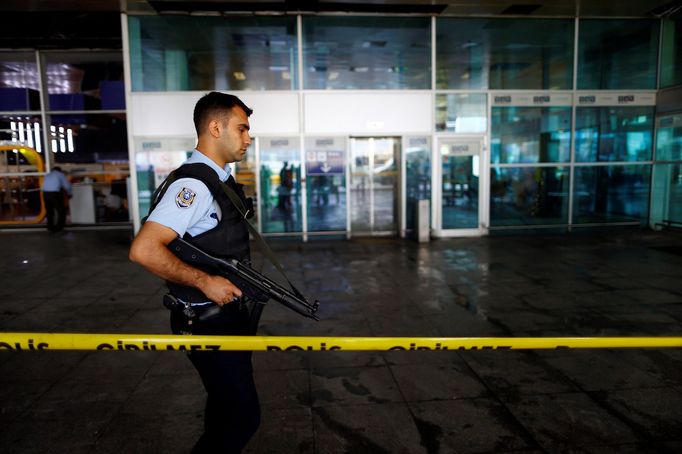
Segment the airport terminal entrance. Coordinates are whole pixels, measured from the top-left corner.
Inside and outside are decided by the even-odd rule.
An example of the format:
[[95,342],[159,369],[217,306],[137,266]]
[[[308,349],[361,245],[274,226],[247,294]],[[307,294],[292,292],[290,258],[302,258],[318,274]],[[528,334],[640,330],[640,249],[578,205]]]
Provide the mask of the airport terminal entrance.
[[351,235],[389,235],[398,233],[399,219],[399,169],[401,140],[396,137],[364,137],[350,139],[350,191]]

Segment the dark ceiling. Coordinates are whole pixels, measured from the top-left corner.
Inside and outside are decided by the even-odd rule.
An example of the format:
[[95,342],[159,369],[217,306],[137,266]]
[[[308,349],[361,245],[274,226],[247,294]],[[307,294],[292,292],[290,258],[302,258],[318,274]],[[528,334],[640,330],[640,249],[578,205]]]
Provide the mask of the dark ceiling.
[[120,11],[138,14],[194,14],[201,15],[246,14],[344,13],[359,14],[430,14],[446,16],[555,17],[682,17],[682,0],[481,0],[475,1],[453,0],[349,0],[343,1],[321,0],[147,0],[1,0],[0,5],[4,25],[0,29],[0,49],[59,49],[88,48],[121,49]]
[[184,13],[199,12],[240,13],[259,12],[294,13],[301,12],[320,13],[331,12],[372,13],[437,14],[464,16],[512,15],[527,16],[630,17],[657,17],[681,11],[682,4],[679,0],[484,0],[273,0],[2,0],[0,11],[15,11],[30,12],[49,11],[88,12],[143,12]]

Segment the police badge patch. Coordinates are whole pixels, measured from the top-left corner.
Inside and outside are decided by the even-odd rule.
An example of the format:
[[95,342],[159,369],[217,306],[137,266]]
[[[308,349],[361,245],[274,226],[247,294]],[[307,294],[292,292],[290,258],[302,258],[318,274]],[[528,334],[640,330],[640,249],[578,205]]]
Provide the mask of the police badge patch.
[[183,187],[177,195],[175,201],[178,208],[187,208],[191,206],[194,201],[196,196],[195,192],[188,188]]

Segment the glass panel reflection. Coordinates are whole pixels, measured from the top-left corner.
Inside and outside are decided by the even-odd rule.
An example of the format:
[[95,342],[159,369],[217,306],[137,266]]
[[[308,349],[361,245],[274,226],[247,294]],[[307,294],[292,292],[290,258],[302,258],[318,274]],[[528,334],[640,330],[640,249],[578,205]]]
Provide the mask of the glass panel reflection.
[[128,16],[129,28],[132,83],[133,91],[236,90],[287,90],[297,88],[297,45],[295,16],[263,17],[229,17],[165,16]]
[[346,188],[346,153],[345,138],[306,138],[306,145],[307,211],[307,219],[308,231],[313,232],[336,231],[345,231],[347,227]]
[[[0,141],[9,144],[22,144],[37,151],[45,160],[44,150],[47,148],[44,146],[42,118],[38,115],[19,114],[13,115],[0,115]],[[11,163],[16,164],[15,155],[10,155],[0,161],[0,166],[5,165],[8,158]],[[21,170],[6,170],[12,172]],[[4,171],[1,166],[0,171]]]
[[572,89],[573,36],[574,20],[552,19],[465,19],[437,18],[437,89]]
[[49,96],[49,108],[54,111],[62,111],[71,110],[75,111],[90,110],[125,110],[125,93],[123,77],[123,65],[121,52],[61,52],[57,53],[46,53],[46,66],[47,84]]
[[473,94],[442,94],[436,95],[436,130],[461,133],[472,133],[485,132],[487,129],[487,113],[486,94]]
[[[37,217],[41,212],[41,197],[40,180],[38,176],[6,176],[0,176],[0,225],[2,222],[31,221]],[[5,159],[1,156],[9,152],[4,151],[0,151],[0,159]]]
[[492,107],[492,131],[491,156],[492,163],[532,163],[565,162],[570,160],[571,107]]
[[568,167],[540,167],[508,168],[492,167],[491,172],[490,220],[491,226],[511,226],[564,224],[568,222],[569,173]]
[[151,196],[156,188],[164,181],[171,172],[182,165],[187,158],[191,155],[191,151],[165,151],[143,152],[138,151],[135,155],[138,186],[138,191],[139,209],[140,217],[143,218],[149,214]]
[[575,167],[574,195],[574,217],[573,222],[577,224],[587,223],[639,222],[643,224],[647,222],[649,210],[649,198],[651,165],[613,165],[605,166]]
[[656,153],[656,161],[665,161],[682,160],[682,115],[675,115],[660,118],[657,130]]
[[406,166],[406,230],[414,230],[416,221],[415,216],[416,205],[419,200],[431,200],[431,142],[429,137],[418,137],[416,138],[407,138],[404,150]]
[[479,194],[479,169],[480,164],[478,155],[442,155],[442,229],[473,228],[478,228]]
[[427,89],[431,88],[430,17],[332,17],[314,16],[303,18],[303,33],[304,47],[303,52],[305,76],[304,83],[306,89]]
[[633,161],[650,160],[652,153],[654,107],[632,107],[578,107],[576,113],[576,138],[575,143],[576,161],[581,162],[614,161]]
[[651,225],[670,224],[682,225],[682,163],[676,164],[656,164],[654,170],[653,191],[651,213]]
[[259,139],[260,179],[261,225],[263,233],[302,232],[301,184],[301,167],[299,143],[297,139],[282,138],[264,139]]
[[400,144],[399,138],[351,138],[351,228],[355,232],[396,231],[397,197],[398,170],[397,160]]
[[18,52],[0,52],[0,111],[35,111],[40,110],[40,86],[35,54],[31,52],[22,53]]
[[578,89],[656,89],[659,28],[659,21],[646,19],[631,20],[603,20],[581,19],[579,31],[578,82]]
[[660,80],[661,88],[682,85],[682,18],[679,17],[675,18],[667,18],[662,21],[663,30],[661,47],[660,76]]
[[126,116],[123,112],[119,114],[86,114],[52,115],[50,119],[51,123],[48,135],[50,155],[56,163],[87,163],[110,162],[128,162],[128,150]]

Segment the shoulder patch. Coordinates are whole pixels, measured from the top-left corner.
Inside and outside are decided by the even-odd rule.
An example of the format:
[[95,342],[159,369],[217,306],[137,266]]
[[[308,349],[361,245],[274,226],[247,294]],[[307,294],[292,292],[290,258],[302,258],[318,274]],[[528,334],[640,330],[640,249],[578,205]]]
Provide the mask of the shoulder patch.
[[192,190],[188,188],[183,187],[176,196],[175,201],[178,208],[186,208],[190,207],[193,203],[196,197],[196,193]]

